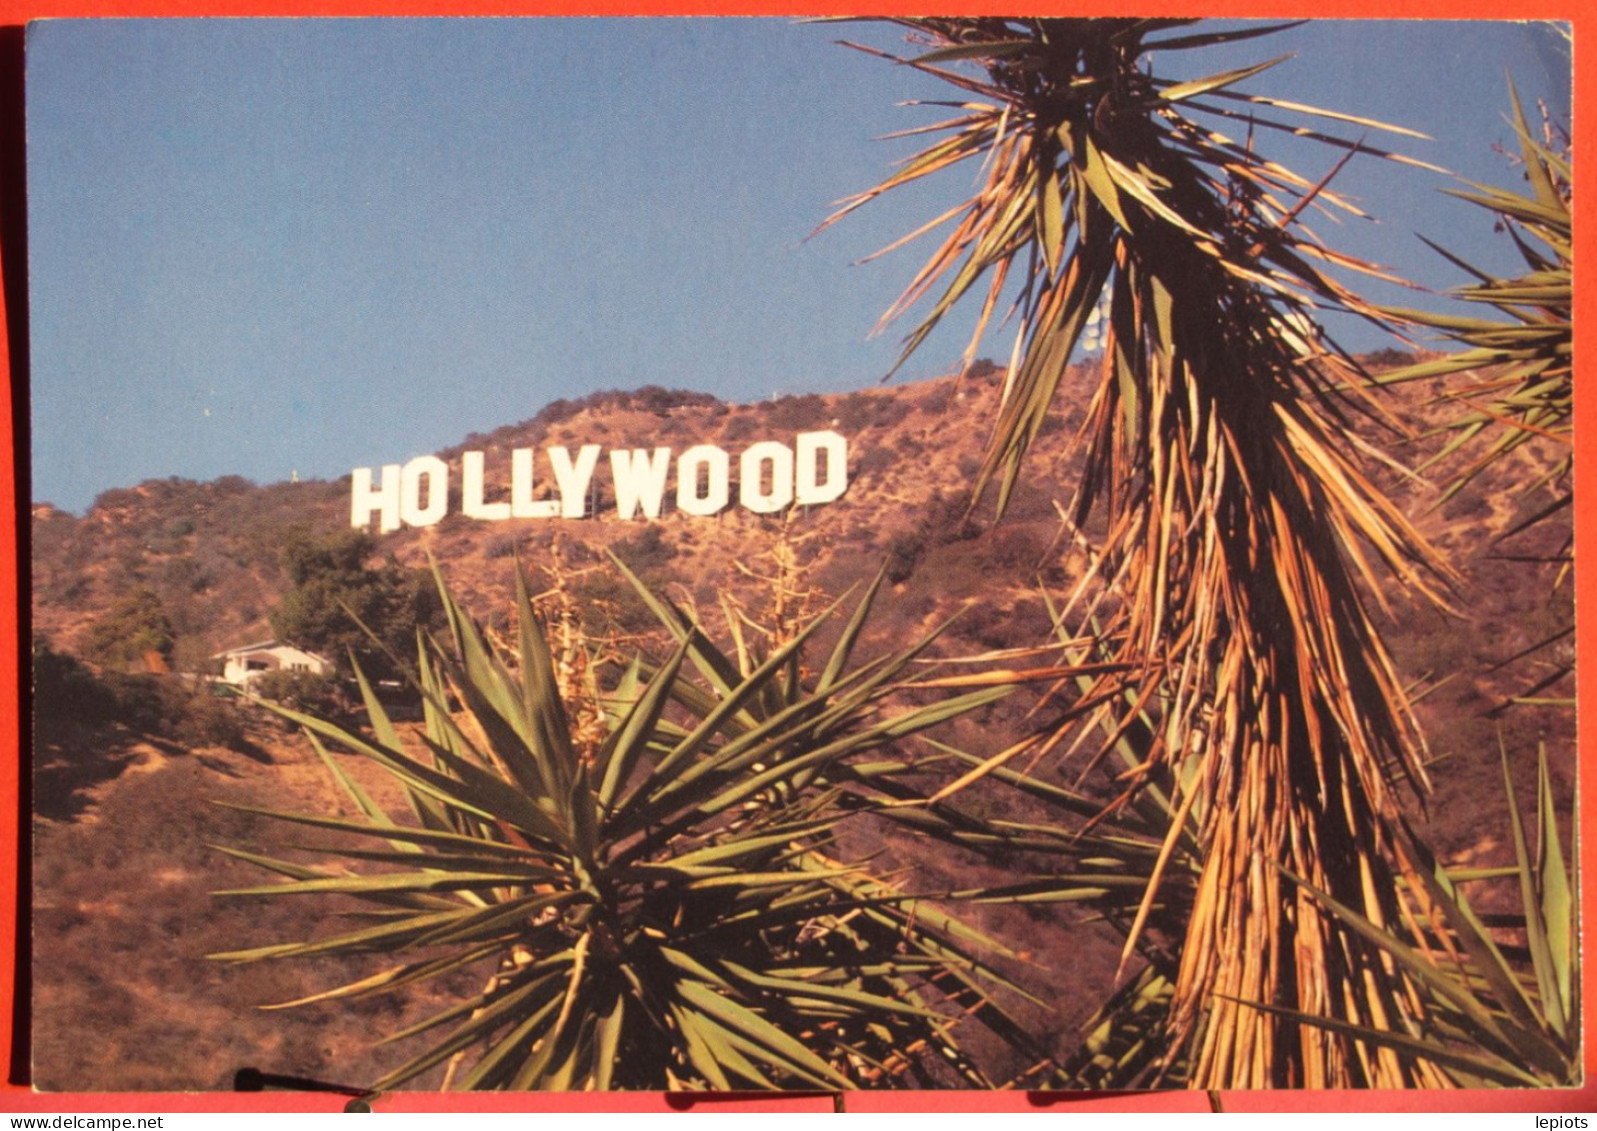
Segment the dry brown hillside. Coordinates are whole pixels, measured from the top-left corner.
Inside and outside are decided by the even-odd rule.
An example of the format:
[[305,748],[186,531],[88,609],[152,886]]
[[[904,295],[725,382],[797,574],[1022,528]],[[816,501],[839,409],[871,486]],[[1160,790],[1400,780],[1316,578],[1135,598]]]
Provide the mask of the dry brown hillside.
[[[684,447],[712,442],[735,454],[756,439],[791,440],[798,431],[831,427],[849,438],[850,484],[845,498],[795,517],[791,530],[822,589],[840,592],[891,557],[895,577],[907,582],[948,556],[937,552],[953,542],[972,542],[967,570],[937,569],[937,592],[951,598],[993,594],[989,584],[1000,572],[1019,594],[1031,588],[1034,568],[1058,561],[1047,551],[1056,531],[1053,501],[1068,496],[1069,482],[1059,443],[1041,444],[1030,490],[1023,491],[1004,526],[985,539],[986,513],[962,522],[996,394],[996,380],[986,376],[827,396],[796,396],[749,405],[726,405],[702,395],[653,390],[605,394],[552,405],[529,421],[473,437],[442,455],[451,462],[451,488],[458,495],[460,450],[484,450],[492,475],[503,477],[510,448],[598,443],[610,448]],[[328,531],[348,525],[349,482],[305,482],[258,487],[233,477],[207,484],[173,478],[105,492],[81,519],[42,504],[33,511],[34,632],[62,651],[79,651],[88,628],[121,594],[140,586],[156,591],[173,622],[179,667],[198,668],[206,655],[269,632],[265,618],[287,585],[277,557],[287,531],[298,524]],[[607,466],[602,459],[596,478],[602,499],[594,518],[485,522],[460,515],[458,501],[437,527],[401,530],[381,537],[378,550],[414,566],[434,555],[468,603],[485,611],[508,594],[513,551],[532,570],[548,564],[559,544],[565,560],[580,568],[612,544],[624,555],[649,525],[649,560],[670,560],[669,576],[690,581],[690,596],[708,601],[719,587],[743,578],[735,563],[750,565],[781,536],[783,521],[733,507],[711,520],[668,511],[658,523],[619,520],[610,504]]]
[[[383,534],[377,552],[413,567],[435,558],[464,605],[490,624],[506,618],[517,558],[540,585],[564,584],[582,601],[609,608],[612,632],[629,633],[629,593],[600,551],[610,549],[724,640],[723,594],[754,613],[768,605],[780,546],[797,560],[792,600],[814,610],[887,567],[889,580],[864,648],[900,644],[961,612],[937,648],[944,657],[1039,645],[1049,636],[1048,603],[1079,571],[1095,532],[1065,533],[1058,518],[1076,483],[1069,440],[1079,426],[1089,374],[1076,372],[1033,451],[1023,485],[1001,523],[968,498],[1000,392],[999,375],[986,368],[977,376],[732,406],[703,395],[646,388],[552,404],[530,420],[469,438],[443,454],[458,488],[461,452],[481,450],[501,478],[511,449],[554,445],[681,449],[708,442],[735,454],[751,442],[831,428],[849,440],[849,487],[842,499],[786,516],[761,516],[734,506],[713,519],[667,511],[656,523],[617,519],[603,460],[597,477],[600,505],[595,517],[487,522],[452,513],[436,526]],[[288,969],[229,971],[203,961],[204,952],[290,935],[295,908],[218,905],[208,891],[259,877],[207,847],[211,842],[267,844],[279,831],[206,801],[214,798],[289,809],[335,811],[340,799],[296,736],[256,715],[183,740],[162,732],[159,721],[99,723],[40,714],[34,930],[36,1083],[56,1089],[224,1088],[241,1066],[356,1081],[374,1076],[381,1059],[363,1050],[368,1035],[392,1028],[407,1005],[261,1013],[254,1006],[332,984],[335,972]],[[1390,397],[1391,420],[1350,419],[1348,433],[1393,454],[1394,463],[1370,462],[1371,471],[1461,572],[1451,612],[1425,608],[1394,588],[1386,628],[1403,672],[1427,691],[1418,708],[1433,747],[1435,791],[1416,818],[1445,857],[1507,862],[1498,739],[1510,750],[1522,798],[1532,795],[1536,743],[1547,742],[1562,804],[1574,789],[1573,711],[1504,705],[1531,687],[1540,699],[1573,695],[1570,679],[1551,679],[1573,655],[1572,635],[1527,657],[1511,658],[1572,624],[1571,586],[1554,582],[1568,530],[1556,520],[1519,537],[1501,538],[1546,497],[1522,491],[1555,456],[1529,445],[1444,506],[1435,485],[1404,470],[1435,449],[1436,386],[1411,385]],[[32,515],[34,632],[58,651],[81,654],[88,631],[119,597],[139,587],[154,590],[172,621],[177,668],[198,671],[213,652],[270,634],[266,618],[288,587],[278,552],[295,526],[330,532],[349,525],[350,480],[256,486],[234,476],[206,484],[173,478],[105,492],[82,518],[39,504]],[[1068,1055],[1078,1023],[1106,991],[1119,944],[1103,927],[1078,925],[1069,909],[1036,906],[979,910],[981,926],[1029,951],[1037,939],[1071,937],[1070,957],[1036,952],[1045,999],[1065,1004],[1035,1023]],[[1032,725],[1030,692],[961,721],[941,737],[975,752],[991,752]],[[911,867],[930,891],[972,881],[969,861],[901,858],[892,842],[872,846],[885,866]],[[1051,761],[1037,772],[1073,783],[1078,767]],[[78,1040],[87,1032],[121,1033],[117,1040]],[[976,794],[972,807],[1002,803]]]

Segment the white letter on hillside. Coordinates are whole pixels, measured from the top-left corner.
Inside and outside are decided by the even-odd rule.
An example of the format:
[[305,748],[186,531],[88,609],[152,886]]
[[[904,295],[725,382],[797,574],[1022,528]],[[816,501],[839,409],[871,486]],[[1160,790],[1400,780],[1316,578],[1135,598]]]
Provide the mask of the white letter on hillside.
[[[677,508],[685,513],[697,516],[710,516],[718,513],[726,507],[730,496],[729,473],[729,456],[717,446],[705,444],[692,447],[682,453],[677,464]],[[702,497],[698,492],[701,467],[705,469],[706,491]]]
[[467,451],[462,455],[463,479],[463,511],[468,517],[494,521],[505,520],[512,516],[510,504],[505,502],[488,503],[484,502],[484,453],[480,451]]
[[630,519],[640,507],[647,518],[656,519],[660,516],[665,484],[670,464],[670,449],[656,447],[651,454],[641,449],[631,450],[612,450],[610,454],[618,515],[622,519]]
[[[839,498],[847,488],[847,444],[845,438],[834,431],[799,432],[796,439],[796,501],[802,505],[824,504]],[[820,481],[819,454],[824,451],[826,455],[826,477],[824,482]]]
[[[744,507],[757,513],[773,513],[784,509],[793,501],[794,463],[792,450],[784,444],[774,441],[764,441],[752,445],[742,453],[740,464],[740,501]],[[764,489],[762,465],[769,463],[771,483],[769,491]]]
[[[405,523],[414,526],[430,526],[440,521],[448,511],[448,466],[440,459],[431,455],[417,457],[404,465],[400,480],[400,514]],[[423,507],[421,499],[425,479],[427,502]]]
[[511,509],[513,516],[519,518],[553,518],[559,514],[560,505],[557,499],[536,500],[532,497],[534,488],[533,449],[519,449],[512,450],[512,476]]
[[379,512],[380,519],[379,532],[386,533],[396,530],[400,527],[400,486],[401,470],[399,465],[383,465],[382,470],[382,486],[374,491],[371,468],[354,468],[352,477],[351,525],[358,529],[367,529],[374,509]]
[[577,461],[574,467],[566,447],[552,447],[547,449],[554,472],[561,499],[561,515],[567,518],[581,518],[587,514],[586,494],[601,450],[599,445],[589,444],[580,449]]

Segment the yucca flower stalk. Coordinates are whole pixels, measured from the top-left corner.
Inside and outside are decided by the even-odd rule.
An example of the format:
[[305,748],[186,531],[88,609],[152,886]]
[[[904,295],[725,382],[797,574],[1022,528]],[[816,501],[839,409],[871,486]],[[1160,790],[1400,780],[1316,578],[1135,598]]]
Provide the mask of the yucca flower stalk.
[[[1006,952],[929,900],[849,859],[839,832],[871,809],[865,782],[908,772],[894,745],[1005,694],[992,687],[902,710],[891,705],[928,642],[854,666],[852,658],[880,579],[855,608],[812,678],[802,675],[801,654],[826,618],[815,618],[770,653],[723,654],[685,615],[632,580],[677,644],[664,662],[633,661],[586,741],[574,739],[548,647],[518,577],[519,631],[514,659],[499,655],[439,580],[450,631],[447,645],[424,637],[415,670],[426,713],[424,732],[407,741],[362,679],[370,736],[290,710],[357,808],[355,817],[256,811],[280,821],[340,835],[329,867],[225,848],[287,881],[222,893],[234,897],[353,897],[364,905],[356,927],[212,956],[234,962],[370,954],[376,972],[286,1005],[368,997],[460,971],[487,975],[485,988],[383,1042],[426,1037],[429,1043],[374,1085],[389,1090],[448,1064],[450,1086],[480,1089],[837,1089],[936,1082],[988,1087],[996,1084],[964,1049],[958,1034],[984,1025],[1030,1064],[1045,1058],[987,991],[1008,984],[989,963]],[[333,751],[377,766],[402,786],[412,812],[396,819],[375,803]]]
[[1172,82],[1143,67],[1147,58],[1265,35],[1280,26],[1203,33],[1176,19],[903,19],[927,50],[900,61],[958,87],[952,118],[917,132],[940,135],[881,185],[846,202],[832,221],[893,188],[971,161],[982,166],[976,193],[939,219],[952,227],[889,317],[925,300],[931,308],[906,341],[907,354],[964,295],[984,291],[977,335],[1012,293],[1019,327],[998,421],[977,490],[996,477],[1002,509],[1093,309],[1107,294],[1108,315],[1099,377],[1079,444],[1086,465],[1072,517],[1080,530],[1097,514],[1104,530],[1095,568],[1073,592],[1066,613],[1077,625],[1101,622],[1088,685],[1061,709],[1051,744],[1085,724],[1107,733],[1093,762],[1152,713],[1137,764],[1120,776],[1127,797],[1169,770],[1176,808],[1126,947],[1129,959],[1189,818],[1198,821],[1201,865],[1169,1002],[1160,1064],[1196,1088],[1437,1085],[1447,1080],[1429,1060],[1251,1006],[1260,1002],[1342,1025],[1394,1031],[1416,1023],[1425,1006],[1411,978],[1283,873],[1295,874],[1380,925],[1405,916],[1394,875],[1414,867],[1395,828],[1397,780],[1423,786],[1422,746],[1405,691],[1359,589],[1382,601],[1382,567],[1415,591],[1438,599],[1450,576],[1408,521],[1360,470],[1354,415],[1380,415],[1356,365],[1317,329],[1318,309],[1376,313],[1324,270],[1326,264],[1376,271],[1321,244],[1303,224],[1313,207],[1358,214],[1328,186],[1338,160],[1317,181],[1291,172],[1256,149],[1256,137],[1284,129],[1352,154],[1394,155],[1311,125],[1313,117],[1370,131],[1408,132],[1235,91],[1272,61],[1199,80]]

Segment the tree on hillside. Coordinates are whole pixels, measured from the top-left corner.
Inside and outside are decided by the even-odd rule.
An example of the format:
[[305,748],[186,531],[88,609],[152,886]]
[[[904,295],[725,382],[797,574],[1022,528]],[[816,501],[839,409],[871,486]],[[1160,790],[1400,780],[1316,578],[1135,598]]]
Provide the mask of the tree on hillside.
[[[900,61],[960,88],[932,143],[838,213],[968,160],[981,169],[974,193],[942,217],[949,233],[888,316],[927,300],[930,312],[907,338],[907,355],[966,294],[983,303],[972,354],[991,313],[1013,301],[1019,331],[999,419],[977,489],[996,479],[1002,509],[1092,314],[1107,299],[1099,377],[1083,434],[1084,477],[1072,516],[1078,530],[1101,529],[1094,569],[1068,601],[1072,630],[1094,643],[1070,682],[1083,693],[1062,703],[1048,747],[1078,736],[1105,758],[1129,735],[1141,741],[1120,804],[1154,783],[1170,791],[1177,814],[1128,932],[1127,957],[1149,918],[1169,909],[1165,864],[1193,821],[1199,862],[1163,1017],[1161,1071],[1201,1087],[1423,1085],[1444,1082],[1432,1061],[1348,1039],[1349,1027],[1404,1031],[1417,1022],[1415,985],[1299,885],[1307,883],[1376,925],[1401,921],[1398,875],[1422,891],[1398,823],[1397,787],[1427,780],[1407,694],[1361,594],[1383,592],[1382,565],[1410,589],[1435,596],[1451,575],[1418,533],[1358,466],[1349,419],[1380,410],[1362,398],[1359,366],[1318,330],[1317,310],[1379,316],[1321,266],[1364,267],[1321,243],[1298,219],[1308,209],[1359,213],[1328,186],[1344,159],[1375,146],[1333,134],[1339,121],[1365,132],[1388,127],[1246,94],[1234,88],[1273,62],[1188,81],[1160,77],[1170,57],[1271,33],[1283,25],[1193,32],[1182,19],[903,19],[923,52]],[[1335,146],[1314,178],[1297,175],[1262,154],[1264,139],[1282,130]]]
[[390,678],[397,674],[392,656],[414,652],[416,627],[436,625],[440,610],[434,587],[423,572],[404,568],[391,558],[372,566],[377,544],[369,534],[351,529],[323,535],[301,528],[290,535],[281,552],[281,562],[292,586],[270,618],[272,629],[283,641],[320,653],[345,668],[352,653],[369,677]]
[[169,666],[175,642],[172,625],[160,598],[152,589],[141,586],[125,593],[90,627],[85,643],[88,657],[104,667],[117,670],[164,670]]

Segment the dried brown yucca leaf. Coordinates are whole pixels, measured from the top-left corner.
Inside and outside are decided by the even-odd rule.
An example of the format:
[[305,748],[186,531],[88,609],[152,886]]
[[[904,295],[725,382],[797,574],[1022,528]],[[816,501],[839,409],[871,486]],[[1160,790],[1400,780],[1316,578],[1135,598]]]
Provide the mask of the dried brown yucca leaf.
[[[1395,827],[1394,779],[1423,785],[1422,748],[1404,688],[1359,591],[1380,592],[1389,573],[1416,592],[1440,601],[1452,578],[1413,527],[1360,469],[1351,418],[1382,415],[1356,364],[1319,330],[1316,313],[1329,308],[1377,319],[1376,312],[1320,264],[1379,272],[1322,244],[1303,223],[1312,208],[1358,215],[1329,183],[1346,153],[1392,156],[1336,128],[1409,132],[1235,89],[1273,61],[1187,82],[1160,78],[1160,52],[1187,51],[1272,31],[1186,32],[1184,19],[900,19],[924,51],[900,61],[961,88],[960,113],[884,184],[846,201],[832,221],[888,190],[973,160],[982,163],[977,188],[944,224],[945,236],[887,317],[926,304],[906,354],[966,295],[983,295],[974,344],[1010,293],[1018,329],[1002,407],[976,491],[996,480],[1003,509],[1094,309],[1107,298],[1103,353],[1080,447],[1086,466],[1072,516],[1079,529],[1094,517],[1104,530],[1095,569],[1068,599],[1069,630],[1102,619],[1080,694],[1064,703],[1055,726],[1091,728],[1101,758],[1134,731],[1142,738],[1124,799],[1163,772],[1175,783],[1172,814],[1197,821],[1201,860],[1155,1065],[1136,1079],[1180,1078],[1193,1087],[1433,1085],[1446,1080],[1432,1062],[1391,1047],[1373,1048],[1348,1036],[1350,1028],[1402,1029],[1424,1009],[1410,977],[1375,958],[1373,946],[1280,874],[1284,867],[1379,925],[1400,921],[1394,876],[1414,869]],[[1318,179],[1289,171],[1254,148],[1254,137],[1275,128],[1320,139],[1338,151]],[[1277,1002],[1327,1023],[1314,1027],[1239,1003]],[[1160,896],[1156,868],[1135,924]]]

